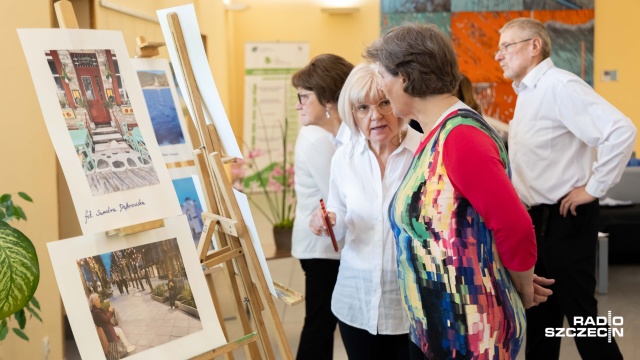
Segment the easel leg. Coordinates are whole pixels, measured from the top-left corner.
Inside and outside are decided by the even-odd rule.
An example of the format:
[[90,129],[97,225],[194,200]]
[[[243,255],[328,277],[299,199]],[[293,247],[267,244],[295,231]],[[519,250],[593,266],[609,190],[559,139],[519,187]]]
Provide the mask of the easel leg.
[[[215,291],[215,288],[213,280],[213,272],[208,272],[205,276],[209,290],[216,312],[221,328],[226,339],[228,340],[229,338],[228,332],[224,323],[224,319],[222,313],[220,303],[217,295]],[[226,360],[234,360],[233,353],[229,352],[224,355]]]

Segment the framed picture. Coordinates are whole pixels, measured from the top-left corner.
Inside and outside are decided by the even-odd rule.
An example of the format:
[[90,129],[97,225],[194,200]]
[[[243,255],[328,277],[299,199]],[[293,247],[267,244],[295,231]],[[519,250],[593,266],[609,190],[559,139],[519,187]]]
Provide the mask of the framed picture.
[[165,227],[123,237],[107,238],[103,234],[89,235],[47,243],[59,289],[81,357],[89,359],[105,359],[109,352],[117,351],[131,359],[166,359],[189,358],[213,349],[226,343],[214,308],[185,217],[179,216],[165,220]]
[[193,147],[182,111],[169,63],[166,59],[133,58],[131,62],[139,79],[150,116],[154,132],[166,163],[170,164],[185,161],[193,161]]
[[160,149],[156,141],[137,76],[132,69],[121,32],[112,31],[47,29],[18,29],[19,34],[41,106],[45,122],[66,178],[83,232],[88,234],[178,215],[180,210]]

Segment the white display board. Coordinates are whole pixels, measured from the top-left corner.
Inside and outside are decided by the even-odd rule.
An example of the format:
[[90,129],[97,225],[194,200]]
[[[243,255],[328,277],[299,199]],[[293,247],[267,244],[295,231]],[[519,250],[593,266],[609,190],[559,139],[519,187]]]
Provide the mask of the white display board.
[[135,72],[131,66],[122,33],[115,31],[49,29],[17,29],[23,47],[50,137],[65,175],[83,233],[91,234],[178,215],[181,213],[162,154],[156,141],[143,95]]
[[[139,268],[154,272],[160,267],[168,268],[175,272],[174,278],[183,277],[183,281],[189,285],[196,305],[199,318],[181,316],[181,310],[170,309],[167,303],[161,304],[152,299],[150,292],[130,287],[126,294],[117,295],[113,285],[100,284],[100,289],[112,289],[113,295],[108,299],[118,315],[119,326],[132,344],[138,344],[134,353],[128,355],[126,359],[184,359],[196,356],[226,343],[212,300],[184,215],[166,219],[164,227],[122,237],[108,238],[102,233],[51,242],[47,244],[59,289],[80,354],[83,359],[106,359],[96,329],[96,325],[88,301],[88,292],[93,291],[87,283],[82,263],[92,263],[90,268],[97,272],[104,270],[103,280],[110,283],[122,272],[118,270],[119,261],[133,261]],[[184,329],[174,329],[180,320]]]
[[[181,64],[169,26],[167,15],[171,13],[176,13],[180,21],[185,43],[201,97],[204,104],[210,113],[203,111],[207,124],[215,124],[220,139],[226,155],[242,158],[242,154],[234,135],[226,113],[223,106],[208,63],[194,7],[191,3],[190,5],[158,10],[157,14],[163,33],[171,61],[175,69],[181,69]],[[175,75],[179,86],[184,92],[187,88],[185,80],[181,71],[176,71]],[[190,102],[186,101],[191,116],[195,120],[194,111]]]

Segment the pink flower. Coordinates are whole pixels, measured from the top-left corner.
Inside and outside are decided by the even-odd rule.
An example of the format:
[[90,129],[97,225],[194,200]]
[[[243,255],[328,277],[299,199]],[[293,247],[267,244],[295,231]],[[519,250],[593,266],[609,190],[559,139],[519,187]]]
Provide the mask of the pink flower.
[[295,171],[294,166],[290,165],[286,168],[287,177],[288,176],[293,177],[295,175]]
[[231,172],[232,178],[236,179],[239,178],[243,178],[246,174],[246,169],[244,166],[236,164],[232,164],[231,167]]
[[275,166],[271,174],[273,175],[271,176],[282,176],[284,173],[281,167],[279,166]]
[[265,153],[261,150],[259,149],[255,149],[248,152],[250,153],[247,156],[247,158],[252,159],[256,158],[264,154]]
[[284,187],[278,182],[275,179],[271,178],[270,178],[268,182],[267,187],[276,192],[280,192],[284,190]]

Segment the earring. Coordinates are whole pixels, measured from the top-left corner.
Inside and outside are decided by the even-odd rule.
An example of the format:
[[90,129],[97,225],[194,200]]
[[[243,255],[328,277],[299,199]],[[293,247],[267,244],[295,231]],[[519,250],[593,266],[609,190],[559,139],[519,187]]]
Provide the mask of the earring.
[[326,113],[325,111],[326,117],[327,119],[331,119],[329,118],[331,117],[328,109],[326,109]]

